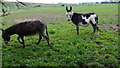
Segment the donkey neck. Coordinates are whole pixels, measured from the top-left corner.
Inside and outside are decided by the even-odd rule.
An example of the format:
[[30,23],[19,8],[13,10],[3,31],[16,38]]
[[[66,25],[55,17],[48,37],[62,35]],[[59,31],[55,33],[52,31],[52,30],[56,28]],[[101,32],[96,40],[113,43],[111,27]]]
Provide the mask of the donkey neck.
[[71,21],[76,25],[78,25],[79,22],[82,22],[81,14],[80,13],[76,13],[74,12],[72,16]]
[[72,17],[71,15],[71,20],[74,21],[77,19],[78,15],[77,13],[73,13]]
[[10,27],[5,30],[6,33],[10,35],[12,35],[16,33],[16,28],[17,30],[16,25],[15,27],[14,25]]

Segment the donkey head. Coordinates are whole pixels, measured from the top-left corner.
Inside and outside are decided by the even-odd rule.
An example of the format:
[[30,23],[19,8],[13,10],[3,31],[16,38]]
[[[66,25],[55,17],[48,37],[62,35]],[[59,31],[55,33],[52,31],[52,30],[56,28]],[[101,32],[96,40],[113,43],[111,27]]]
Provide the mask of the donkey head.
[[0,29],[2,32],[2,38],[3,38],[6,45],[7,45],[9,40],[10,40],[10,35],[5,32],[5,30],[4,30],[0,28]]
[[66,8],[66,16],[69,22],[71,19],[73,14],[71,5],[70,8],[70,9],[69,11],[67,5]]

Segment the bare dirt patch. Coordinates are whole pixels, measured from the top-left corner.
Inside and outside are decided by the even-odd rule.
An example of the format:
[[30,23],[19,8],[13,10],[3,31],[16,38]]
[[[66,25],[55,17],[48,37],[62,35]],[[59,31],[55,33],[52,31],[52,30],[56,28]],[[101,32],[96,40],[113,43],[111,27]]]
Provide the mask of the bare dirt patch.
[[13,19],[8,21],[14,23],[16,23],[17,22],[29,20],[38,20],[46,22],[54,22],[60,20],[58,21],[63,20],[65,20],[66,19],[65,14],[66,13],[60,12],[56,12],[52,13],[47,13],[33,14],[23,14],[15,16],[17,18],[11,18]]
[[[66,20],[66,17],[64,12],[52,12],[54,13],[49,12],[51,13],[46,13],[32,14],[22,14],[18,15],[13,18],[9,20],[6,21],[12,22],[8,24],[13,24],[18,22],[32,20],[38,20],[42,21],[46,23],[51,22],[55,22],[59,21]],[[100,24],[101,28],[101,29],[106,30],[120,31],[120,28],[118,28],[120,25],[120,24],[116,23],[102,23]],[[101,16],[120,16],[120,15],[116,15],[118,14],[114,15],[98,15]]]
[[107,17],[111,16],[120,17],[120,15],[118,14],[114,14],[112,15],[97,15],[100,16],[109,16]]
[[119,32],[120,30],[119,26],[120,28],[120,24],[118,23],[101,23],[103,24],[99,24],[101,25],[101,29],[106,30],[110,30]]

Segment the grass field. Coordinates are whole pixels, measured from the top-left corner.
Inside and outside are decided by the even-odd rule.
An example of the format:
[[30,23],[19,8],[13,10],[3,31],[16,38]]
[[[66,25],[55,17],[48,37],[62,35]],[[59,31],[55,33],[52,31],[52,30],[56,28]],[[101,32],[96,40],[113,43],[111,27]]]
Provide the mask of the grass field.
[[93,30],[91,26],[91,25],[87,27],[80,27],[80,34],[78,35],[77,36],[75,27],[72,22],[68,22],[65,16],[66,10],[65,12],[65,7],[59,7],[61,6],[55,7],[43,7],[31,8],[11,10],[10,12],[11,14],[7,16],[3,17],[1,17],[2,19],[2,24],[5,24],[1,26],[0,27],[1,28],[5,29],[14,24],[17,22],[28,20],[33,20],[38,19],[43,21],[46,23],[47,23],[51,44],[49,47],[45,39],[42,39],[41,43],[38,45],[34,44],[38,41],[38,35],[31,36],[27,37],[25,37],[26,41],[25,40],[26,46],[25,48],[21,48],[22,46],[23,45],[19,43],[17,39],[17,35],[13,35],[9,43],[9,46],[6,46],[4,42],[2,40],[2,65],[5,66],[95,66],[95,67],[99,66],[103,67],[107,67],[111,66],[116,67],[118,66],[119,58],[120,60],[120,55],[118,55],[118,34],[119,36],[118,29],[118,16],[115,15],[118,15],[118,5],[115,4],[111,5],[107,5],[91,6],[83,5],[73,6],[73,11],[76,12],[95,12],[99,17],[99,23],[98,25],[100,29],[101,30],[100,35],[94,35],[92,34]]

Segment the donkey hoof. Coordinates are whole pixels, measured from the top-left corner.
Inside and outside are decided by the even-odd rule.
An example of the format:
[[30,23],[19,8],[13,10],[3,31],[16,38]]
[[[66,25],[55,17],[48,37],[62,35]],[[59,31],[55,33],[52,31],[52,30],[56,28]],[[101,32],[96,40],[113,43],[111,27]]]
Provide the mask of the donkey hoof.
[[76,34],[79,35],[79,33]]
[[25,46],[22,47],[25,48]]
[[50,45],[50,43],[47,44]]
[[100,32],[98,32],[97,35],[100,35]]
[[93,35],[97,34],[93,32],[94,33],[90,33]]
[[99,33],[92,33],[95,35],[99,35]]
[[36,43],[36,45],[39,45],[39,43]]
[[49,43],[48,45],[50,45]]

